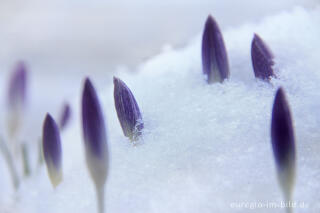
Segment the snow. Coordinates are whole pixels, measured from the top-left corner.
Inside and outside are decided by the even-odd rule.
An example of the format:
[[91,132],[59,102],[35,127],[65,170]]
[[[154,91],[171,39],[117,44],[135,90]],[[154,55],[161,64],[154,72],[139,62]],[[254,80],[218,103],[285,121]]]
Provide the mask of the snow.
[[[276,89],[281,86],[285,89],[292,113],[296,137],[297,159],[297,174],[294,201],[307,204],[305,208],[296,208],[294,212],[318,213],[320,209],[320,170],[319,139],[320,113],[319,109],[320,101],[320,62],[318,58],[320,54],[320,7],[309,9],[297,7],[292,10],[267,17],[257,23],[249,23],[223,30],[224,37],[229,57],[231,79],[221,84],[208,85],[202,75],[200,47],[201,38],[200,34],[185,47],[178,49],[166,47],[162,53],[141,64],[137,73],[131,73],[124,67],[118,69],[115,75],[124,81],[134,94],[142,112],[145,126],[142,139],[133,145],[123,134],[115,112],[111,79],[107,87],[98,91],[106,119],[111,157],[110,172],[105,189],[106,212],[148,212],[152,213],[175,212],[221,212],[248,212],[248,208],[231,208],[232,203],[276,202],[280,203],[283,199],[277,180],[270,138],[270,127],[272,103]],[[1,159],[0,164],[1,179],[0,212],[40,212],[96,212],[96,195],[85,164],[79,113],[80,89],[73,103],[73,123],[62,134],[64,181],[54,190],[51,185],[44,167],[33,170],[33,175],[24,180],[18,192],[13,192],[6,166]],[[270,47],[275,56],[277,79],[273,79],[270,84],[255,79],[250,59],[250,49],[253,33],[259,34]],[[284,212],[284,209],[258,208],[254,212]]]

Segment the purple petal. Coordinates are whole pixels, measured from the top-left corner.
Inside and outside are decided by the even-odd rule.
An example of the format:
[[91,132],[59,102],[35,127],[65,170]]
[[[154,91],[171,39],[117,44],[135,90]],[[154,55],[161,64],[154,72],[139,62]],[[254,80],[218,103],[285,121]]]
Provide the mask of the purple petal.
[[23,62],[19,62],[16,66],[10,80],[8,95],[8,103],[10,108],[13,109],[20,109],[25,104],[26,98],[26,92],[27,72],[25,64]]
[[207,79],[209,84],[217,82],[223,83],[224,79],[229,78],[229,70],[228,59],[226,50],[221,32],[217,23],[212,16],[209,16],[205,24],[205,28],[203,33],[202,44],[202,55],[203,73],[207,75]]
[[295,142],[293,126],[289,107],[287,102],[285,96],[283,89],[279,88],[276,94],[273,106],[272,115],[271,132],[272,146],[276,164],[278,172],[278,176],[280,184],[283,190],[286,200],[291,200],[292,191],[295,177]]
[[103,116],[98,98],[95,90],[89,78],[86,78],[82,98],[82,115],[83,133],[85,145],[87,163],[91,174],[97,186],[102,186],[106,179],[106,175],[108,167],[108,154],[107,141],[106,130]]
[[294,133],[291,116],[288,104],[286,100],[284,92],[282,88],[279,88],[276,94],[273,107],[272,116],[272,124],[271,129],[272,145],[274,154],[278,168],[282,170],[285,168],[295,160],[295,142]]
[[56,123],[51,116],[52,115],[47,114],[43,125],[43,153],[44,157],[47,167],[49,175],[51,181],[54,186],[58,185],[61,182],[62,178],[62,165],[61,167],[62,162],[61,145],[60,135],[58,127]]
[[99,101],[95,89],[88,77],[85,82],[82,99],[82,111],[83,133],[86,147],[94,156],[101,157],[105,154],[105,149],[107,141],[105,126],[104,120]]
[[124,135],[132,140],[137,140],[139,135],[141,135],[141,130],[143,129],[144,125],[142,119],[142,118],[139,107],[132,93],[125,83],[121,80],[118,78],[114,77],[113,79],[114,85],[114,96],[115,106],[117,113],[118,118],[122,128]]
[[264,80],[270,80],[271,77],[275,77],[272,66],[274,65],[273,57],[274,59],[274,57],[272,53],[268,47],[262,39],[256,34],[254,34],[254,37],[252,41],[251,50],[252,63],[254,71],[255,77]]
[[63,130],[67,125],[70,119],[71,115],[71,109],[69,104],[67,103],[66,102],[63,106],[62,112],[61,114],[60,121],[59,125],[61,130]]

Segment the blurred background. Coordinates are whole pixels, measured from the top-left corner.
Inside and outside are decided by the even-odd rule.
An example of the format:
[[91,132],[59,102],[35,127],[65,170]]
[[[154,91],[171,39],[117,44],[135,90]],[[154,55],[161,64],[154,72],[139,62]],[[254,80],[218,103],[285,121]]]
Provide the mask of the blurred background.
[[[0,103],[3,107],[7,90],[7,82],[15,63],[19,60],[25,61],[30,71],[29,82],[29,102],[30,114],[39,117],[39,123],[47,111],[54,113],[58,111],[61,104],[66,100],[72,101],[73,97],[81,90],[83,77],[89,75],[100,89],[111,83],[111,75],[117,68],[122,67],[134,72],[139,64],[161,51],[165,45],[180,48],[187,44],[189,40],[202,33],[203,25],[208,14],[212,14],[219,23],[222,30],[250,22],[257,22],[266,16],[271,15],[280,11],[289,10],[296,6],[313,7],[318,0],[292,0],[268,1],[244,0],[240,1],[228,0],[221,1],[215,0],[164,0],[160,1],[140,0],[131,1],[127,0],[108,1],[98,0],[57,0],[53,1],[33,0],[0,0]],[[0,117],[3,117],[5,112],[1,110]]]

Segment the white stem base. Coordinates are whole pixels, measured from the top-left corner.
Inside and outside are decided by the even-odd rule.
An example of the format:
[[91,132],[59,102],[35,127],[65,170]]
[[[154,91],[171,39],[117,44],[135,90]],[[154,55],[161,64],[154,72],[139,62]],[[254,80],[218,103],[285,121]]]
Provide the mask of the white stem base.
[[97,186],[96,184],[97,203],[97,205],[98,213],[104,213],[104,185],[100,186]]

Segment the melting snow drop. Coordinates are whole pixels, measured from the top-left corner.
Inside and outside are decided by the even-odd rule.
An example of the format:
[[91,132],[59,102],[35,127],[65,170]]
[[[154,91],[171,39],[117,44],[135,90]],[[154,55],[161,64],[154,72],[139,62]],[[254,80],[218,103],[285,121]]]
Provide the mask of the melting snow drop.
[[[252,209],[256,212],[293,212],[318,213],[320,209],[320,134],[318,130],[320,125],[320,41],[320,7],[310,10],[299,8],[266,18],[260,23],[244,25],[221,32],[215,19],[208,17],[204,32],[182,49],[166,51],[141,65],[138,73],[117,72],[113,88],[112,81],[104,90],[96,91],[91,81],[86,79],[83,91],[71,105],[74,113],[72,123],[61,135],[63,179],[55,189],[51,187],[49,177],[44,169],[32,173],[31,177],[23,180],[15,193],[10,186],[10,174],[6,168],[11,164],[0,163],[1,177],[0,212],[45,212],[49,213],[66,212],[124,212],[141,213],[186,212],[218,213],[247,212]],[[8,153],[5,141],[1,139],[1,151]],[[60,173],[60,167],[50,166],[49,170]],[[4,155],[9,163],[12,156]],[[81,98],[82,107],[78,106]]]

